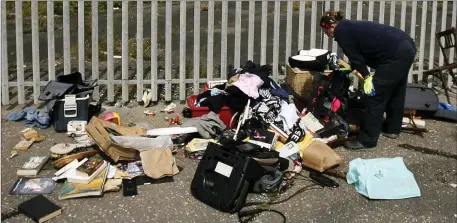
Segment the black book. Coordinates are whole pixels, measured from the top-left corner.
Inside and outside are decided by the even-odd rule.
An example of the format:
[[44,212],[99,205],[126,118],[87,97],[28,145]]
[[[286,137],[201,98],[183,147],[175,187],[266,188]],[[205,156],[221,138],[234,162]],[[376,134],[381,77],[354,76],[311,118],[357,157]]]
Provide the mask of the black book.
[[31,199],[20,204],[18,207],[19,212],[20,212],[30,218],[34,221],[40,223],[47,221],[61,214],[63,209],[52,202],[42,195],[39,195]]

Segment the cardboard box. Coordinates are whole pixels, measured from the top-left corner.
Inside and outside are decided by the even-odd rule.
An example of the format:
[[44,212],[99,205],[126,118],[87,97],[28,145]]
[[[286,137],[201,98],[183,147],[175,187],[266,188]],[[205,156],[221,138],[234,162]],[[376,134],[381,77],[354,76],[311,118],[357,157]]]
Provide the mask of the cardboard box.
[[138,127],[126,127],[120,126],[110,122],[102,120],[94,116],[90,121],[90,123],[86,126],[86,130],[88,134],[99,147],[101,151],[111,158],[114,162],[123,161],[134,161],[140,159],[139,155],[139,151],[133,148],[119,145],[113,142],[109,135],[109,131],[117,135],[128,136],[145,136],[147,132],[143,129]]

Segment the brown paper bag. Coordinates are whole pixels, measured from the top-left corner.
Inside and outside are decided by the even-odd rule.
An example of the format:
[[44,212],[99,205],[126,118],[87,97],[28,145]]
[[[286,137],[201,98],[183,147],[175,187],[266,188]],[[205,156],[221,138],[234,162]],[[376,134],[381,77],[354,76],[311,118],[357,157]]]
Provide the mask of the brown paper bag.
[[320,172],[322,172],[329,168],[342,163],[341,157],[332,149],[324,143],[317,141],[313,141],[306,149],[302,150],[300,154],[303,160],[302,164],[307,167],[311,168]]
[[148,176],[154,179],[158,179],[167,176],[172,176],[179,173],[175,160],[173,156],[170,147],[165,149],[152,149],[140,152],[140,155],[143,167],[144,173]]

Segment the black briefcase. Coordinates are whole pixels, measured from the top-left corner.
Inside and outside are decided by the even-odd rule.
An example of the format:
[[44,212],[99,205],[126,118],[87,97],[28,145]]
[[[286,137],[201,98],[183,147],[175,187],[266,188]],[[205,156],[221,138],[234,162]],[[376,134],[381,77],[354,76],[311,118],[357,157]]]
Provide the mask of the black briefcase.
[[406,93],[405,103],[404,110],[412,110],[426,112],[437,112],[439,104],[439,99],[437,95],[434,90],[426,86],[418,84],[409,83],[407,84]]
[[200,161],[191,184],[191,193],[195,198],[219,211],[230,213],[235,213],[244,205],[247,195],[255,181],[259,180],[265,174],[265,169],[253,159],[243,154],[230,151],[214,143],[209,143],[204,155]]

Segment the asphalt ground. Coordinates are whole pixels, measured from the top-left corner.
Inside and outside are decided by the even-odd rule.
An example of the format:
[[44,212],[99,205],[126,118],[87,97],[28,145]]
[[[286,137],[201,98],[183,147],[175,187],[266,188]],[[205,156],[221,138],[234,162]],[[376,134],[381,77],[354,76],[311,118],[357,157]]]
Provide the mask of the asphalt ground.
[[[284,203],[271,207],[284,213],[290,222],[457,222],[457,189],[451,185],[457,184],[457,124],[431,120],[426,120],[427,133],[422,136],[403,133],[399,138],[394,140],[381,137],[376,148],[363,151],[350,151],[341,147],[334,149],[345,161],[339,168],[342,172],[347,171],[349,161],[358,158],[368,159],[402,157],[408,169],[413,173],[421,191],[421,197],[398,200],[371,200],[357,193],[352,185],[348,185],[343,178],[331,177],[339,183],[340,187],[335,189],[326,188],[307,191]],[[175,156],[177,164],[184,169],[174,177],[174,182],[139,186],[137,197],[124,197],[121,192],[106,193],[101,197],[72,199],[59,201],[58,196],[62,183],[46,197],[63,207],[63,213],[49,222],[237,222],[237,216],[223,213],[211,208],[192,197],[189,190],[198,162],[184,157],[183,151],[179,151]],[[19,140],[17,133],[24,128],[24,122],[6,122],[6,115],[11,112],[20,110],[22,107],[17,106],[13,108],[2,107],[1,176],[2,212],[7,212],[26,200],[32,198],[32,195],[8,195],[9,191],[17,179],[16,171],[31,155],[49,155],[49,149],[54,143],[72,142],[72,139],[61,133],[55,133],[52,127],[38,132],[48,138],[44,141],[35,144],[27,151],[20,151],[18,156],[8,160],[11,149]],[[123,125],[133,122],[149,123],[156,127],[164,127],[168,126],[164,119],[165,114],[160,113],[155,117],[147,117],[143,115],[144,108],[140,107],[129,108],[125,107],[106,107],[106,111],[115,111],[119,113]],[[266,213],[257,217],[254,222],[281,222],[281,218],[277,215]],[[295,185],[279,197],[284,198],[309,183],[305,181],[296,181]],[[22,214],[4,222],[32,222]],[[267,195],[248,195],[248,201],[257,200],[268,200]],[[39,173],[39,176],[51,176],[55,171],[46,167]],[[401,144],[410,144],[412,149],[407,149],[397,146]],[[160,104],[151,109],[158,111],[166,106]],[[181,111],[183,106],[179,105],[176,111]],[[308,175],[305,169],[301,174]]]

